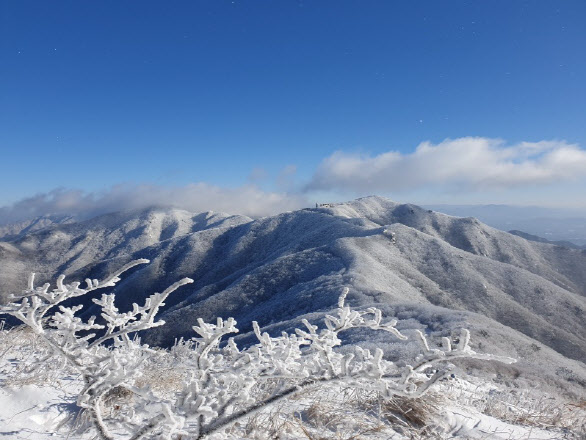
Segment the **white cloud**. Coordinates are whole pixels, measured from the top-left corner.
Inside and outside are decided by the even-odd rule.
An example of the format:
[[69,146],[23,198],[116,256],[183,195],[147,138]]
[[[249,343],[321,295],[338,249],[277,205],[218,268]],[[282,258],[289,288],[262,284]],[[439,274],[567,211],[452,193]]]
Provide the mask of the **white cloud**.
[[374,156],[353,154],[338,151],[323,160],[306,189],[311,190],[330,190],[374,193],[447,185],[458,186],[463,189],[504,189],[522,186],[544,184],[586,177],[586,151],[577,145],[559,141],[523,142],[508,146],[502,140],[476,137],[453,139],[449,139],[435,145],[428,142],[421,143],[413,153],[407,154],[391,151]]
[[375,156],[354,154],[338,151],[323,160],[307,185],[301,187],[296,181],[296,167],[291,165],[282,169],[273,183],[274,191],[265,191],[256,184],[268,178],[268,173],[260,168],[253,171],[248,184],[235,188],[226,188],[204,183],[197,183],[176,187],[156,185],[118,185],[102,192],[88,192],[71,189],[58,189],[23,199],[10,206],[0,207],[0,225],[49,214],[73,215],[83,219],[108,212],[138,209],[154,206],[168,206],[199,212],[210,210],[259,217],[313,205],[317,201],[349,200],[356,195],[382,194],[395,198],[400,195],[403,201],[420,203],[512,203],[584,207],[582,188],[571,181],[580,178],[579,184],[586,184],[586,151],[578,146],[560,141],[523,142],[510,146],[497,139],[467,137],[444,141],[438,144],[422,143],[411,153],[405,154],[395,151],[389,151]]
[[141,209],[151,206],[165,206],[185,209],[193,212],[214,211],[260,217],[308,206],[308,203],[303,196],[264,191],[252,184],[230,189],[203,183],[197,183],[179,187],[167,187],[151,185],[117,185],[106,191],[97,193],[89,193],[77,190],[68,190],[60,189],[26,198],[9,206],[0,208],[0,225],[49,214],[77,215],[82,218],[87,218],[104,213],[125,210]]
[[268,178],[268,174],[266,170],[264,168],[260,167],[255,167],[251,172],[248,177],[248,181],[251,183],[255,184],[267,179]]
[[288,165],[282,169],[277,177],[276,182],[277,187],[282,190],[287,191],[294,188],[297,169],[296,165]]

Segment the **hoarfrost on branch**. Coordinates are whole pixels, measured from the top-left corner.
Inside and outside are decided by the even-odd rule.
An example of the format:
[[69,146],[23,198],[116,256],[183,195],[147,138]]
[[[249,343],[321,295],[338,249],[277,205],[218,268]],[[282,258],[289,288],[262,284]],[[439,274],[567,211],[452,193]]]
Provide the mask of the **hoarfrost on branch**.
[[[41,337],[53,355],[81,374],[84,385],[78,396],[78,405],[86,410],[100,439],[128,438],[134,440],[145,438],[177,439],[184,434],[199,439],[225,428],[242,418],[249,416],[273,403],[306,389],[329,381],[376,391],[386,399],[393,396],[422,397],[435,382],[449,374],[451,360],[464,357],[494,360],[511,363],[513,359],[477,353],[470,348],[468,330],[463,330],[456,344],[444,337],[440,348],[431,348],[424,332],[416,331],[422,352],[411,364],[402,366],[386,359],[381,349],[369,350],[356,346],[354,352],[342,354],[337,348],[343,344],[339,334],[350,329],[363,328],[387,332],[393,338],[404,341],[409,339],[396,328],[397,320],[383,321],[381,310],[373,307],[356,311],[346,304],[349,289],[344,288],[334,312],[325,316],[323,329],[303,319],[304,328],[274,337],[262,331],[257,322],[253,322],[253,330],[258,340],[256,344],[240,349],[230,335],[238,332],[236,320],[218,318],[215,324],[198,319],[193,329],[198,336],[189,341],[180,340],[171,350],[181,357],[181,365],[188,373],[179,391],[165,396],[136,385],[141,373],[140,365],[154,352],[136,336],[137,332],[163,325],[163,321],[154,319],[170,293],[194,280],[185,277],[160,293],[155,293],[147,297],[143,306],[134,304],[131,311],[121,313],[116,306],[114,294],[104,294],[93,302],[101,308],[101,324],[93,316],[85,320],[80,317],[81,305],[65,307],[62,302],[99,289],[115,286],[123,272],[150,261],[141,259],[129,263],[103,281],[87,279],[84,289],[79,282],[65,284],[63,275],[58,277],[55,289],[49,290],[50,284],[34,287],[34,273],[29,280],[28,289],[21,294],[12,296],[13,302],[1,308],[0,312],[15,316]],[[107,398],[122,388],[133,394],[132,404],[113,415],[105,409]]]

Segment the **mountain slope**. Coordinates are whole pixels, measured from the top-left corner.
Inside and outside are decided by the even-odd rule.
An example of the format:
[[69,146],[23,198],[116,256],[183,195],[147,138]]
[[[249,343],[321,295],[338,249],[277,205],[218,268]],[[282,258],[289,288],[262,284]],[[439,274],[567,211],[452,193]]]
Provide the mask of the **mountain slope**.
[[152,246],[163,246],[166,241],[176,239],[197,232],[208,230],[219,232],[236,225],[250,222],[251,218],[210,212],[196,214],[177,209],[150,208],[142,211],[121,212],[103,215],[82,222],[57,225],[53,224],[36,232],[25,234],[7,241],[0,241],[0,261],[6,269],[0,272],[0,288],[2,292],[19,291],[24,287],[29,272],[33,271],[37,273],[38,282],[52,281],[56,274],[63,273],[67,275],[100,277],[105,275],[104,271],[120,265]]
[[28,233],[36,232],[56,225],[63,224],[72,223],[76,220],[69,216],[62,216],[46,215],[48,216],[43,216],[32,219],[0,226],[0,240],[6,241],[15,239]]
[[[233,315],[246,325],[258,316],[262,324],[279,322],[301,314],[331,308],[343,286],[351,286],[351,300],[357,305],[380,304],[427,304],[479,313],[518,330],[572,358],[586,359],[586,331],[583,321],[585,307],[583,275],[586,261],[580,253],[551,250],[485,226],[471,219],[459,219],[425,211],[406,205],[396,205],[380,199],[369,198],[330,209],[305,210],[273,217],[228,230],[213,248],[223,261],[212,268],[194,257],[202,247],[196,236],[172,265],[165,265],[165,271],[175,269],[177,278],[191,267],[196,278],[195,287],[184,300],[163,315],[173,333],[188,334],[194,315],[210,319],[217,315]],[[561,273],[553,269],[574,260],[575,270]],[[385,226],[395,232],[396,244],[383,234]],[[169,329],[160,329],[161,342],[168,340]],[[159,258],[164,262],[168,251],[163,251]]]

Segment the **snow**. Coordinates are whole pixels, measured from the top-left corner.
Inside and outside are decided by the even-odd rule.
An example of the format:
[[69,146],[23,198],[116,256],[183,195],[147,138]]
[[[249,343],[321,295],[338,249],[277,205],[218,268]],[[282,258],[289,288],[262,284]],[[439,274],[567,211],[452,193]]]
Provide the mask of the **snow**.
[[[253,319],[272,335],[298,327],[304,318],[313,324],[336,306],[339,293],[348,286],[348,303],[354,307],[377,306],[385,315],[399,318],[398,330],[410,337],[419,329],[432,339],[450,336],[460,327],[470,327],[475,351],[519,358],[517,365],[506,367],[477,362],[462,363],[461,371],[483,379],[493,387],[509,390],[530,389],[579,403],[586,395],[586,252],[532,241],[491,228],[472,218],[458,218],[373,196],[346,203],[291,212],[256,220],[247,217],[154,208],[136,212],[114,213],[82,222],[50,223],[12,228],[12,238],[0,242],[0,284],[2,292],[20,292],[26,285],[27,272],[36,271],[41,283],[61,272],[74,279],[97,278],[135,258],[149,258],[153,263],[128,275],[115,289],[121,311],[181,278],[192,277],[195,282],[169,298],[162,317],[168,324],[143,336],[149,343],[169,346],[177,336],[192,337],[197,318],[236,317],[242,333],[235,339],[244,345],[253,339]],[[14,387],[6,382],[10,370],[0,371],[0,434],[8,438],[43,438],[41,432],[55,430],[71,413],[74,393],[52,381]],[[523,427],[495,418],[470,405],[461,405],[461,389],[445,402],[445,431],[456,438],[560,438],[561,434],[534,427]],[[415,349],[412,345],[400,346],[370,331],[357,331],[346,336],[348,342],[383,348],[398,357]],[[64,378],[59,381],[75,388],[75,380]],[[58,435],[71,429],[71,422],[66,422]],[[487,389],[474,398],[488,400]]]
[[72,428],[65,425],[72,420],[75,415],[75,398],[71,395],[58,388],[50,386],[40,387],[36,385],[25,385],[17,388],[11,387],[0,389],[0,438],[15,439],[38,439],[55,438],[54,434],[60,431],[62,435]]
[[[92,438],[90,433],[81,434],[77,428],[80,422],[76,418],[75,395],[71,392],[74,382],[64,389],[48,386],[26,385],[17,389],[9,388],[0,390],[0,438],[38,440],[74,438]],[[443,385],[440,389],[446,400],[445,404],[437,414],[432,415],[433,424],[437,427],[435,432],[441,432],[441,438],[451,439],[556,440],[563,438],[571,438],[569,431],[560,429],[545,429],[535,426],[526,426],[510,423],[482,413],[470,405],[459,404],[457,400],[465,390],[476,390],[470,395],[477,399],[483,399],[490,392],[468,382],[460,381],[456,384]],[[327,400],[332,406],[328,409],[338,411],[344,422],[328,429],[312,424],[310,420],[305,428],[311,433],[320,434],[329,433],[332,438],[336,438],[336,432],[357,434],[369,423],[376,423],[368,412],[351,411],[352,417],[344,419],[344,413],[349,413],[341,398],[347,390],[336,388],[327,388],[320,391],[321,396],[327,396]],[[287,403],[287,411],[278,415],[283,422],[304,413],[316,403],[315,395],[308,395]],[[366,437],[376,440],[393,438],[399,440],[407,438],[387,425],[378,432],[374,432]],[[232,434],[216,434],[211,439],[225,439],[248,438],[234,430]],[[303,438],[303,431],[281,432],[283,439],[294,439]],[[268,407],[263,412],[264,417],[275,418],[276,408]],[[268,438],[260,435],[255,438]],[[262,420],[262,415],[256,417]]]

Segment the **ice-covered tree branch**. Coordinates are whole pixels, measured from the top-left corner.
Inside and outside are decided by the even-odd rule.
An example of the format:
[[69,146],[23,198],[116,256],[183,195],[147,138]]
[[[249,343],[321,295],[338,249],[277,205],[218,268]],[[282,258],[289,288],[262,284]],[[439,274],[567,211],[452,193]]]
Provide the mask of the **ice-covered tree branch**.
[[[189,397],[199,404],[194,413],[198,418],[198,439],[217,431],[243,417],[249,416],[264,407],[304,389],[317,386],[325,382],[338,382],[348,385],[380,391],[382,396],[389,398],[396,395],[411,397],[419,397],[426,393],[431,386],[448,373],[449,369],[441,365],[459,357],[473,357],[496,360],[509,363],[515,360],[508,358],[501,358],[475,353],[469,346],[469,331],[463,330],[454,348],[448,338],[443,339],[444,350],[430,348],[427,338],[418,331],[422,352],[412,365],[401,367],[385,359],[383,351],[379,348],[373,353],[356,346],[355,353],[343,355],[334,349],[342,343],[339,334],[347,330],[361,328],[387,332],[395,338],[404,341],[409,339],[396,328],[397,319],[383,324],[381,311],[373,307],[362,311],[352,309],[345,304],[348,289],[344,289],[334,314],[326,315],[324,319],[325,327],[321,329],[305,320],[301,320],[307,329],[296,329],[293,334],[283,333],[277,337],[272,337],[253,322],[253,329],[259,343],[240,351],[231,339],[224,349],[219,348],[218,342],[224,335],[238,331],[232,319],[228,327],[219,319],[217,325],[205,325],[202,321],[193,329],[201,335],[196,348],[201,380],[196,380],[190,385],[195,392]],[[262,398],[254,397],[254,388],[244,385],[254,383],[257,387],[270,381],[272,385],[271,392]],[[209,381],[209,375],[203,371],[214,371],[214,381]],[[227,412],[225,402],[229,402],[232,408]],[[207,360],[202,363],[202,356],[205,352]],[[185,405],[185,398],[180,402]]]
[[[395,396],[420,397],[450,371],[450,362],[462,357],[495,360],[509,363],[515,361],[474,352],[469,345],[470,333],[463,329],[457,339],[444,338],[436,349],[421,330],[415,331],[415,338],[420,347],[420,354],[414,359],[392,362],[379,347],[372,351],[356,346],[351,350],[338,350],[342,344],[341,333],[355,329],[366,329],[385,332],[394,341],[407,341],[412,339],[397,329],[397,319],[385,321],[380,310],[374,307],[356,310],[347,305],[348,288],[344,289],[334,310],[324,316],[321,326],[302,320],[304,328],[272,337],[253,321],[253,330],[258,342],[240,349],[231,336],[239,331],[233,318],[218,318],[214,324],[198,319],[192,330],[198,335],[187,342],[182,340],[171,350],[182,358],[176,368],[183,371],[183,384],[170,395],[161,395],[136,384],[143,365],[155,352],[131,335],[165,324],[155,318],[170,293],[194,280],[184,278],[163,291],[148,296],[142,306],[134,304],[131,310],[122,313],[116,306],[114,294],[105,294],[93,301],[101,310],[100,317],[80,318],[81,305],[63,306],[63,302],[102,288],[115,286],[123,272],[149,260],[135,260],[102,281],[87,280],[85,289],[77,282],[65,284],[63,275],[57,279],[56,288],[50,292],[49,284],[35,288],[32,275],[27,289],[1,310],[18,318],[41,336],[51,350],[82,375],[84,384],[78,395],[78,404],[87,410],[99,438],[106,440],[118,438],[123,431],[132,440],[147,438],[178,439],[182,434],[201,439],[300,391],[326,383],[335,383],[377,391],[386,399]],[[132,393],[133,403],[114,414],[106,410],[108,397],[121,390]]]
[[[101,317],[106,324],[98,324],[94,315],[85,321],[77,315],[82,309],[82,305],[67,307],[61,305],[64,301],[87,294],[98,289],[115,286],[121,274],[138,265],[148,263],[146,258],[130,262],[102,281],[86,279],[87,288],[80,288],[80,282],[65,284],[63,275],[58,276],[55,289],[49,290],[50,284],[34,288],[34,273],[29,278],[28,289],[13,298],[19,300],[3,307],[2,312],[13,315],[31,328],[35,333],[39,334],[54,353],[64,359],[83,376],[84,386],[78,397],[78,405],[88,410],[99,437],[103,439],[110,439],[114,438],[103,418],[102,398],[114,389],[123,385],[131,387],[138,371],[138,367],[148,354],[148,348],[135,339],[131,339],[128,335],[165,324],[163,321],[155,321],[155,317],[168,295],[180,287],[194,281],[188,278],[178,281],[161,293],[155,293],[147,298],[143,306],[134,305],[130,312],[121,313],[114,304],[115,296],[111,294],[103,294],[101,298],[92,300],[102,309]],[[132,430],[141,431],[140,427],[132,426]],[[105,342],[112,342],[108,347]]]

